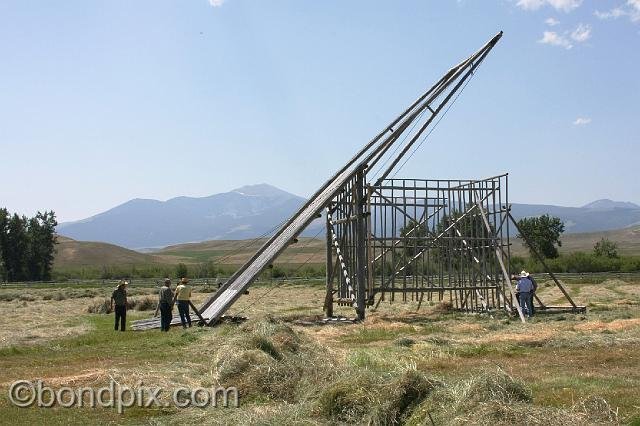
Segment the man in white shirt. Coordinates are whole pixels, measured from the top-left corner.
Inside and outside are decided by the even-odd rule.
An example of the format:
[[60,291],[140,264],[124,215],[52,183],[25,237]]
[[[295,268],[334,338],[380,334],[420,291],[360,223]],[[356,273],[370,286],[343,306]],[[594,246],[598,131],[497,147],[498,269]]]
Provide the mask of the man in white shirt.
[[192,290],[187,277],[182,277],[180,284],[176,288],[174,301],[177,301],[178,310],[180,315],[181,321],[183,328],[191,327],[191,321],[189,309],[190,303],[191,292]]

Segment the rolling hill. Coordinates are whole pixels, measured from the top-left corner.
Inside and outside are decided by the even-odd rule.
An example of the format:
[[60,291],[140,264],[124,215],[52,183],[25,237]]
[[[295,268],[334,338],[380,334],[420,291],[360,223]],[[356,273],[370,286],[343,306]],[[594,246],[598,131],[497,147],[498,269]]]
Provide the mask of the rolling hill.
[[58,241],[57,250],[54,261],[54,269],[88,266],[131,265],[137,265],[163,262],[163,260],[154,255],[144,254],[115,245],[99,242],[76,241],[67,237],[58,236]]
[[[171,265],[179,263],[196,264],[211,261],[224,265],[239,265],[246,261],[265,241],[264,239],[248,240],[220,240],[174,245],[156,251],[151,254],[145,254],[107,243],[77,241],[63,237],[59,237],[58,251],[55,259],[54,268],[63,268],[118,265],[137,265],[160,264]],[[579,251],[590,252],[597,241],[606,238],[617,243],[621,255],[640,255],[640,226],[623,229],[590,233],[576,233],[562,235],[561,254]],[[297,265],[305,263],[312,265],[325,264],[325,243],[324,239],[301,238],[298,243],[290,245],[275,263]],[[527,255],[526,249],[519,241],[514,239],[512,249],[513,255]]]

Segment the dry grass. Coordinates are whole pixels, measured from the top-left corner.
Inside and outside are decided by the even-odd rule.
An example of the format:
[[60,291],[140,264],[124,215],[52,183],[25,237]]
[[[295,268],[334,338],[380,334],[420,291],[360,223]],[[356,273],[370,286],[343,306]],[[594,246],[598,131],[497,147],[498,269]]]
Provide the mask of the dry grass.
[[91,326],[84,321],[79,320],[84,314],[85,307],[84,303],[72,300],[48,301],[37,300],[29,302],[25,301],[0,302],[0,315],[3,319],[0,329],[0,348],[30,344],[37,344],[51,340],[83,334],[91,330]]
[[[578,283],[567,285],[579,301],[599,307],[585,315],[540,315],[525,325],[496,312],[493,319],[485,315],[467,315],[451,312],[434,302],[426,304],[416,313],[417,303],[382,303],[376,311],[369,310],[366,323],[302,327],[293,321],[319,315],[324,297],[322,285],[285,285],[274,290],[264,286],[255,287],[228,312],[250,316],[250,321],[241,325],[227,324],[211,329],[172,330],[168,335],[155,332],[113,334],[110,316],[86,314],[87,304],[101,301],[102,297],[44,301],[39,291],[29,292],[36,300],[32,302],[0,301],[0,312],[9,322],[0,332],[3,347],[19,346],[16,355],[5,349],[0,384],[19,378],[42,377],[53,383],[75,383],[101,387],[112,377],[121,384],[134,385],[139,381],[163,387],[233,385],[241,388],[241,410],[196,410],[130,413],[125,419],[134,423],[188,423],[203,422],[221,424],[332,424],[344,422],[369,422],[373,424],[430,424],[429,413],[437,424],[596,424],[626,422],[640,415],[640,316],[636,283],[608,281],[601,285]],[[44,364],[38,343],[58,347]],[[351,308],[338,308],[337,313],[353,316]],[[210,295],[195,293],[197,305]],[[110,413],[99,414],[103,421],[113,421]],[[146,314],[133,311],[132,316],[142,317]],[[633,304],[619,304],[620,300],[630,300]],[[553,287],[544,288],[553,297]]]

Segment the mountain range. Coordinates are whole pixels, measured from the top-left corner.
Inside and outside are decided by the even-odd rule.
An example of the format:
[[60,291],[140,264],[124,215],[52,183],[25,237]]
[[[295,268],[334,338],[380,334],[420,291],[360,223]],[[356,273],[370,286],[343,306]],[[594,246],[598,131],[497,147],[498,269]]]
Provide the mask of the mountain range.
[[[61,223],[56,230],[61,235],[83,241],[100,241],[138,250],[164,247],[168,245],[213,240],[233,240],[254,238],[266,235],[293,214],[306,200],[302,197],[287,192],[267,184],[245,186],[228,192],[204,197],[178,197],[165,201],[146,199],[134,199],[104,212],[80,221]],[[565,207],[549,205],[512,204],[512,213],[516,219],[547,214],[560,217],[565,223],[565,232],[569,233],[602,231],[629,227],[640,223],[640,206],[626,202],[618,202],[604,199],[598,200],[581,207]],[[315,236],[323,226],[322,221],[316,221],[308,227],[302,236]]]
[[165,201],[146,199],[134,199],[97,215],[75,222],[61,223],[57,229],[58,233],[76,240],[106,242],[133,249],[158,248],[173,244],[211,240],[245,239],[257,237],[270,232],[275,227],[290,217],[292,213],[304,203],[305,199],[269,185],[260,184],[246,186],[227,192],[204,197],[178,197]]

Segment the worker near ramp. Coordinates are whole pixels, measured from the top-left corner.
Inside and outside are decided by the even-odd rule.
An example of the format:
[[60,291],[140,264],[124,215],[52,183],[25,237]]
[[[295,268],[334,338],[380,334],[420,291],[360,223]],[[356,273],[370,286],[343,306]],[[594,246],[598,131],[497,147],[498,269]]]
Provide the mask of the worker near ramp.
[[536,281],[533,276],[529,273],[527,273],[527,278],[531,281],[532,285],[531,300],[531,315],[533,316],[535,313],[535,309],[534,298],[536,294],[538,287],[538,285]]
[[177,303],[179,313],[182,325],[185,329],[192,326],[191,321],[189,309],[192,289],[189,283],[189,278],[183,277],[180,283],[176,288],[174,299]]
[[170,327],[172,319],[172,311],[174,300],[174,294],[171,288],[171,281],[168,277],[164,281],[164,285],[160,288],[159,295],[159,299],[158,306],[154,315],[157,316],[159,310],[161,317],[161,331],[168,331]]
[[124,280],[121,280],[118,284],[116,288],[113,292],[111,296],[110,305],[112,312],[114,309],[114,303],[115,305],[115,321],[114,330],[117,331],[120,327],[120,331],[125,331],[126,325],[127,297],[126,287],[128,283]]
[[529,277],[527,272],[523,270],[520,275],[520,278],[517,283],[516,290],[519,294],[519,302],[523,313],[526,313],[527,317],[531,317],[533,314],[533,309],[532,307],[534,286],[531,279]]

